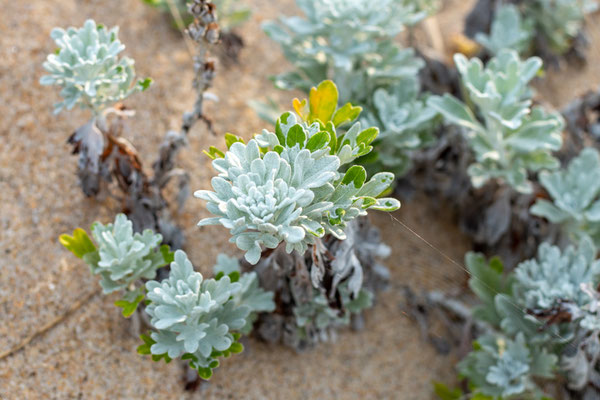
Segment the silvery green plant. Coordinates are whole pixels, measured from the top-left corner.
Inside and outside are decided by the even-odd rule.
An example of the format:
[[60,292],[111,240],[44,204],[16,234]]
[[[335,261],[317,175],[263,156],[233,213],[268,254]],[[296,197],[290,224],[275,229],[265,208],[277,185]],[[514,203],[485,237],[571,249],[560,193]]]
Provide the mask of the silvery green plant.
[[49,74],[44,76],[39,80],[42,85],[55,85],[60,87],[63,100],[55,105],[55,113],[59,113],[64,108],[70,110],[76,105],[92,111],[95,116],[100,115],[106,107],[124,99],[133,93],[145,90],[152,82],[148,79],[135,81],[134,61],[127,57],[118,56],[126,48],[118,39],[118,27],[108,29],[102,25],[97,25],[94,20],[90,19],[84,23],[83,28],[53,29],[51,35],[58,47],[55,54],[50,54],[43,66]]
[[[216,279],[203,279],[202,275],[194,270],[186,254],[181,249],[172,254],[166,245],[159,246],[163,237],[148,230],[141,233],[133,233],[132,223],[123,214],[119,214],[113,224],[103,225],[97,222],[92,225],[92,233],[97,245],[90,238],[84,230],[76,229],[72,236],[62,235],[59,240],[64,246],[88,264],[92,273],[101,276],[101,284],[104,295],[121,290],[125,295],[114,304],[122,308],[124,317],[132,316],[143,300],[154,331],[148,335],[141,335],[144,342],[138,349],[138,353],[151,355],[154,361],[164,360],[168,362],[177,357],[188,360],[191,367],[197,370],[201,378],[208,379],[212,376],[212,370],[219,365],[218,358],[241,352],[243,348],[238,341],[241,335],[250,333],[258,313],[274,311],[273,293],[259,287],[256,272],[242,273],[236,260],[220,254],[216,268]],[[161,282],[155,281],[157,269],[170,263],[169,277]]]
[[297,4],[306,16],[281,17],[278,22],[270,21],[263,24],[263,28],[269,37],[281,45],[287,59],[296,67],[295,71],[280,75],[275,78],[276,86],[283,89],[298,89],[308,92],[311,87],[326,79],[334,78],[340,88],[341,102],[365,103],[377,87],[395,80],[414,77],[424,63],[415,57],[413,49],[400,49],[391,40],[408,25],[413,25],[426,15],[419,11],[413,2],[402,0],[388,0],[377,2],[362,0],[341,1],[337,0],[298,0]]
[[[392,169],[400,175],[410,168],[410,155],[413,150],[424,147],[431,142],[433,120],[436,114],[427,109],[426,105],[419,96],[419,71],[425,63],[416,56],[413,48],[400,48],[394,38],[408,26],[416,24],[435,8],[434,1],[388,0],[376,2],[364,0],[341,1],[337,0],[298,0],[297,4],[306,16],[281,17],[278,21],[267,22],[262,26],[266,33],[282,47],[285,57],[294,65],[294,70],[274,77],[274,84],[281,89],[299,89],[307,93],[311,87],[326,79],[334,80],[340,91],[341,103],[351,102],[360,105],[365,110],[362,117],[365,124],[378,126],[381,132],[381,145],[376,146],[378,150],[383,152],[375,166],[377,170]],[[372,153],[370,159],[376,158],[376,153]]]
[[145,230],[141,233],[134,233],[132,222],[123,214],[118,214],[113,223],[104,225],[96,221],[92,226],[91,231],[96,244],[93,243],[85,231],[81,229],[75,230],[72,236],[66,235],[61,235],[60,242],[75,255],[85,261],[93,274],[101,277],[100,284],[105,295],[119,290],[124,293],[122,298],[114,304],[123,308],[123,315],[127,317],[133,314],[144,297],[145,292],[140,284],[143,279],[154,279],[158,268],[167,265],[173,256],[166,245],[161,246],[162,236],[150,230]]
[[585,15],[598,9],[598,4],[596,0],[537,0],[530,2],[524,2],[523,11],[524,18],[532,20],[537,32],[540,32],[551,52],[558,55],[566,53],[572,46],[577,37],[581,34],[585,20]]
[[585,20],[585,15],[598,9],[598,4],[596,0],[536,0],[532,2],[524,2],[524,16],[533,20],[537,31],[541,33],[551,51],[556,54],[561,55],[568,51],[571,47],[573,42],[582,31]]
[[411,152],[425,147],[434,143],[436,139],[434,134],[438,126],[437,112],[426,104],[424,99],[419,98],[419,81],[415,79],[405,79],[402,83],[389,90],[382,88],[377,89],[374,94],[371,108],[372,112],[362,119],[364,123],[379,127],[380,131],[376,145],[377,153],[377,160],[369,162],[369,170],[390,170],[398,176],[402,176],[406,174],[412,165]]
[[[469,282],[471,288],[481,301],[481,305],[473,310],[473,316],[487,326],[489,331],[475,342],[474,349],[459,365],[459,370],[469,381],[474,393],[506,399],[521,398],[543,399],[543,393],[535,383],[535,378],[553,378],[558,372],[567,376],[571,388],[580,390],[589,382],[589,372],[595,368],[600,350],[593,345],[598,339],[598,330],[596,326],[597,293],[593,288],[600,283],[600,260],[596,259],[596,248],[589,238],[584,238],[577,247],[571,245],[561,251],[558,247],[545,243],[539,247],[537,257],[520,263],[514,271],[504,275],[501,260],[494,258],[487,262],[481,254],[469,253],[466,257],[466,265],[472,276]],[[573,356],[572,348],[579,349]],[[585,354],[596,354],[588,359]]]
[[230,135],[226,154],[212,147],[209,154],[214,157],[213,166],[219,174],[211,180],[214,191],[205,190],[197,191],[194,196],[208,201],[207,209],[216,217],[203,219],[198,225],[221,225],[229,229],[234,243],[243,251],[248,262],[256,265],[264,248],[273,249],[283,242],[288,253],[295,251],[301,254],[327,234],[343,240],[347,223],[362,215],[366,215],[368,209],[393,211],[399,208],[399,202],[392,198],[377,198],[393,183],[394,175],[390,173],[378,173],[367,181],[366,170],[360,165],[351,166],[345,173],[340,169],[359,157],[367,155],[372,149],[371,143],[376,139],[379,131],[375,128],[362,129],[360,122],[354,123],[346,133],[338,136],[335,128],[341,124],[355,120],[361,110],[349,104],[337,109],[338,95],[336,87],[331,81],[325,81],[311,91],[310,100],[294,100],[294,107],[298,115],[288,112],[279,117],[274,132],[266,130],[245,144],[238,138]]
[[178,191],[176,198],[181,209],[189,194],[188,186],[189,176],[186,171],[176,167],[176,154],[187,142],[187,134],[198,120],[210,121],[203,111],[204,100],[215,76],[215,64],[211,58],[209,50],[219,41],[219,28],[214,6],[207,0],[190,0],[190,12],[194,17],[194,21],[185,32],[196,46],[193,87],[197,96],[192,111],[184,113],[180,131],[167,131],[160,146],[157,159],[153,164],[153,175],[149,176],[142,163],[143,158],[132,144],[121,136],[125,119],[135,113],[120,104],[111,104],[122,99],[133,92],[147,88],[150,83],[149,78],[134,84],[133,59],[118,57],[124,46],[118,39],[118,28],[108,29],[92,20],[87,20],[82,28],[54,29],[51,34],[59,46],[56,54],[51,54],[44,66],[51,74],[42,78],[42,83],[61,86],[65,101],[57,105],[57,110],[72,107],[76,104],[91,110],[92,115],[89,121],[81,126],[67,140],[73,147],[73,153],[79,155],[77,173],[83,193],[89,197],[98,195],[102,191],[110,193],[114,188],[121,192],[120,201],[137,232],[149,229],[162,234],[165,241],[178,249],[185,242],[183,233],[172,220],[171,211],[167,200],[163,195],[163,189],[172,182],[178,182]]
[[544,395],[536,383],[536,379],[544,378],[549,379],[554,378],[554,368],[557,362],[557,357],[546,352],[529,346],[523,334],[519,333],[514,340],[506,338],[501,335],[487,334],[477,339],[474,345],[475,349],[470,353],[459,363],[458,368],[461,374],[469,379],[469,383],[472,387],[472,394],[486,396],[481,398],[516,399],[543,399]]
[[217,259],[217,264],[212,268],[216,278],[220,280],[221,276],[239,277],[238,283],[241,285],[241,289],[232,295],[232,301],[239,306],[247,306],[250,310],[246,319],[246,323],[243,327],[239,329],[239,332],[246,335],[250,333],[257,318],[259,313],[274,311],[275,307],[273,299],[273,292],[263,290],[259,285],[258,275],[253,271],[242,273],[238,259],[220,253]]
[[[480,0],[467,20],[467,31],[492,55],[496,55],[503,49],[510,49],[518,51],[521,56],[525,57],[533,55],[539,56],[548,61],[556,62],[560,56],[571,55],[583,58],[583,46],[587,44],[584,30],[585,16],[599,8],[596,0],[526,0],[508,1],[502,0],[494,1]],[[488,20],[490,15],[493,15],[493,20]]]
[[240,272],[234,269],[227,276],[223,273],[216,279],[204,279],[200,272],[195,272],[192,264],[184,252],[178,249],[174,256],[169,277],[161,282],[151,281],[146,283],[147,296],[149,303],[144,310],[151,318],[150,323],[155,330],[148,336],[142,336],[145,343],[137,350],[142,354],[152,354],[155,361],[165,358],[166,362],[179,357],[189,361],[190,366],[197,370],[202,379],[209,379],[212,375],[212,370],[219,365],[219,357],[241,352],[244,347],[238,342],[240,331],[250,331],[248,318],[251,313],[263,310],[272,310],[274,306],[272,296],[255,287],[249,288],[255,278],[241,278],[245,281],[240,283]]
[[598,283],[600,276],[600,260],[596,260],[596,249],[591,240],[584,238],[577,248],[569,245],[563,252],[557,247],[544,243],[538,248],[538,258],[522,262],[514,272],[515,282],[513,289],[513,297],[519,299],[523,306],[531,310],[541,310],[554,308],[561,302],[568,301],[578,306],[583,306],[590,300],[589,296],[581,290],[581,285]]
[[552,172],[542,172],[539,177],[540,182],[549,194],[552,200],[539,199],[530,209],[532,214],[548,219],[552,223],[561,225],[568,237],[576,241],[585,236],[592,238],[596,246],[600,245],[600,158],[597,150],[590,148],[584,148],[579,155],[570,162],[567,168]]
[[533,21],[529,19],[523,19],[521,12],[517,6],[510,4],[502,4],[497,7],[494,18],[492,22],[489,35],[481,32],[476,35],[475,39],[493,55],[498,55],[502,49],[511,49],[516,51],[521,55],[525,55],[529,53],[535,33]]
[[503,50],[484,67],[480,59],[474,58],[469,60],[461,54],[456,54],[454,58],[467,99],[467,105],[449,94],[429,98],[428,105],[442,114],[447,122],[463,127],[465,137],[477,161],[468,167],[468,171],[474,188],[482,187],[488,180],[496,179],[505,182],[519,192],[532,193],[532,186],[527,175],[540,171],[556,169],[560,163],[551,153],[560,149],[562,145],[563,118],[556,112],[548,112],[539,106],[532,106],[532,91],[528,85],[541,69],[543,61],[535,56],[522,62],[515,51]]

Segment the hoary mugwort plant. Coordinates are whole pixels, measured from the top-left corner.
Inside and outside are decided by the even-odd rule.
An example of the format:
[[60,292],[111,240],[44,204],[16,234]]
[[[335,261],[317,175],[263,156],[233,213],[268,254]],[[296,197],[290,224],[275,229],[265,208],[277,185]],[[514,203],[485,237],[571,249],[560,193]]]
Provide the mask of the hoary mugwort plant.
[[[311,90],[309,100],[294,100],[295,114],[286,111],[277,121],[274,132],[265,130],[246,143],[230,133],[226,137],[228,151],[224,153],[213,147],[207,154],[213,158],[213,167],[219,174],[212,179],[213,191],[206,190],[196,191],[195,196],[207,201],[207,208],[215,217],[201,220],[199,225],[221,225],[230,230],[232,242],[245,252],[245,262],[256,266],[262,281],[284,302],[282,319],[296,318],[292,325],[294,340],[283,340],[296,348],[319,339],[330,326],[348,324],[350,314],[370,305],[372,295],[362,291],[365,272],[356,252],[359,230],[356,219],[367,214],[368,209],[393,211],[399,208],[399,202],[391,198],[379,198],[395,180],[392,173],[379,173],[368,179],[364,167],[355,165],[343,170],[349,164],[372,151],[371,143],[378,137],[377,128],[363,129],[360,122],[354,122],[343,135],[336,131],[340,125],[353,122],[361,111],[349,103],[338,109],[338,91],[332,81],[325,81]],[[385,251],[374,245],[365,258],[372,264],[373,255],[385,255]],[[306,329],[309,324],[312,335],[308,337]]]
[[416,24],[435,8],[434,1],[388,0],[376,2],[364,0],[339,1],[335,0],[298,0],[297,4],[306,16],[281,17],[277,22],[273,21],[263,24],[264,31],[282,47],[285,57],[295,66],[294,70],[274,77],[275,86],[281,89],[299,89],[307,93],[311,87],[326,79],[334,80],[340,91],[341,103],[351,102],[364,108],[362,117],[363,123],[380,128],[376,151],[360,162],[374,162],[372,170],[391,170],[402,176],[410,167],[410,152],[432,143],[436,113],[429,109],[419,94],[419,71],[425,63],[416,56],[412,48],[402,49],[394,38],[408,26]]
[[567,236],[573,240],[579,240],[583,237],[588,237],[592,239],[596,246],[600,246],[600,155],[595,148],[585,148],[579,155],[571,161],[566,169],[552,172],[545,171],[540,174],[539,178],[542,185],[548,192],[553,202],[540,198],[530,209],[532,214],[548,219],[552,223],[561,225]]
[[[161,246],[162,236],[149,230],[134,234],[133,224],[121,213],[111,225],[96,223],[91,228],[96,245],[82,229],[76,229],[72,236],[61,235],[61,243],[90,266],[91,272],[100,276],[104,294],[120,291],[123,297],[114,304],[123,308],[123,316],[132,316],[142,303],[153,332],[142,336],[144,343],[138,349],[139,354],[150,354],[155,361],[177,358],[188,361],[202,379],[208,379],[219,364],[218,359],[241,351],[240,335],[250,333],[256,320],[260,322],[261,336],[273,340],[280,339],[296,348],[330,338],[334,328],[346,325],[364,309],[371,306],[378,282],[386,279],[386,271],[373,259],[389,255],[389,249],[379,243],[377,233],[357,219],[371,209],[393,211],[400,207],[398,200],[378,197],[393,183],[393,173],[378,173],[368,181],[363,167],[355,165],[342,172],[341,167],[370,152],[378,132],[376,128],[362,129],[359,121],[343,134],[337,135],[336,125],[354,121],[361,110],[349,104],[337,109],[338,91],[332,82],[326,81],[311,91],[310,100],[294,101],[297,116],[290,112],[281,115],[274,132],[264,131],[246,144],[238,137],[228,134],[226,138],[229,149],[225,154],[213,147],[207,152],[220,175],[212,179],[213,191],[200,191],[195,194],[208,201],[208,208],[217,218],[203,220],[200,225],[219,223],[231,230],[233,242],[246,252],[245,259],[250,263],[246,269],[236,260],[223,255],[218,256],[214,279],[206,279],[194,269],[186,254],[181,249],[172,254],[167,246]],[[169,277],[157,282],[157,269],[170,263]],[[261,317],[276,310],[273,296],[277,296],[279,313],[273,318]],[[256,271],[243,272],[257,262]]]
[[527,1],[517,1],[513,4],[506,2],[496,2],[497,6],[493,12],[494,16],[490,26],[489,34],[481,32],[476,34],[475,39],[483,45],[491,54],[496,55],[503,49],[512,49],[518,51],[521,56],[539,55],[545,58],[551,55],[556,57],[564,55],[575,48],[583,35],[583,28],[585,20],[585,15],[598,9],[598,3],[594,0],[529,0]]
[[195,196],[208,201],[207,209],[216,217],[202,220],[200,226],[218,224],[230,229],[231,239],[244,252],[248,263],[255,264],[259,261],[263,247],[273,249],[283,242],[288,253],[294,250],[302,254],[320,238],[330,234],[341,240],[346,238],[344,229],[349,222],[371,209],[393,211],[399,208],[399,202],[392,198],[378,198],[393,182],[394,176],[390,173],[378,173],[368,181],[364,167],[355,164],[342,174],[341,167],[371,152],[371,144],[379,134],[377,128],[362,129],[360,122],[355,122],[345,134],[338,136],[336,129],[340,124],[354,121],[361,110],[349,103],[338,109],[338,91],[332,81],[324,81],[316,88],[311,89],[310,100],[294,100],[294,107],[300,119],[290,112],[283,114],[277,122],[275,132],[264,131],[246,144],[238,137],[229,136],[228,151],[224,154],[213,148],[210,154],[214,159],[213,166],[219,175],[211,180],[214,191],[196,191]]
[[467,104],[447,94],[442,97],[435,96],[428,99],[428,105],[442,114],[447,122],[462,126],[468,144],[475,156],[476,162],[468,167],[468,171],[474,187],[480,187],[490,180],[497,179],[507,183],[519,192],[530,193],[533,189],[527,174],[545,170],[557,169],[559,162],[551,153],[560,149],[562,145],[562,130],[565,123],[559,113],[549,113],[539,106],[532,106],[532,91],[528,85],[541,69],[542,61],[537,56],[522,62],[515,51],[503,50],[484,67],[482,62],[476,58],[469,60],[461,54],[455,55],[454,59],[464,87]]
[[[123,295],[114,305],[123,308],[123,316],[131,317],[145,299],[144,311],[150,318],[149,324],[154,330],[148,335],[142,335],[144,344],[137,349],[140,354],[150,354],[155,362],[163,359],[167,362],[178,357],[188,361],[203,379],[210,379],[213,369],[219,366],[219,357],[241,352],[244,348],[238,341],[241,334],[248,334],[252,329],[252,323],[260,312],[274,311],[273,293],[265,291],[258,286],[256,272],[244,273],[224,255],[219,256],[215,279],[204,279],[200,273],[196,272],[184,251],[178,250],[173,254],[166,245],[161,245],[162,236],[149,230],[134,234],[132,224],[124,214],[119,214],[114,223],[106,225],[95,222],[91,229],[95,245],[84,230],[76,229],[72,236],[62,235],[59,240],[68,249],[88,264],[92,273],[101,276],[100,284],[105,295],[119,290]],[[170,263],[169,277],[159,282],[155,280],[157,269]]]
[[91,111],[91,120],[76,130],[69,140],[75,154],[79,153],[78,174],[83,192],[88,196],[95,196],[103,189],[110,190],[109,183],[115,181],[123,196],[112,195],[121,199],[123,210],[133,222],[135,232],[140,232],[146,228],[162,233],[166,242],[178,248],[182,246],[184,240],[182,231],[173,223],[163,191],[168,184],[175,179],[179,179],[178,203],[181,208],[189,193],[187,186],[190,177],[185,171],[175,168],[174,160],[179,150],[186,142],[187,134],[196,121],[201,119],[211,124],[203,112],[204,93],[211,85],[214,74],[214,61],[207,57],[207,50],[219,41],[219,30],[213,5],[205,0],[194,0],[190,5],[190,12],[196,19],[186,32],[197,45],[198,54],[194,58],[195,77],[193,85],[197,92],[197,98],[193,111],[183,114],[181,131],[168,131],[159,150],[159,156],[153,166],[154,176],[148,176],[142,167],[141,158],[134,146],[121,136],[124,118],[134,114],[118,102],[135,92],[147,89],[152,81],[148,79],[135,81],[134,62],[130,58],[118,56],[126,47],[118,40],[118,28],[108,29],[88,19],[82,28],[54,29],[51,35],[58,47],[56,54],[49,55],[43,67],[50,73],[40,79],[41,84],[60,86],[63,100],[55,105],[55,112],[72,108],[76,105]]
[[[563,251],[546,243],[539,247],[537,258],[523,262],[511,273],[504,275],[501,261],[495,257],[488,263],[482,254],[470,253],[466,255],[466,264],[471,274],[470,287],[483,303],[472,312],[474,317],[485,323],[489,330],[474,342],[474,350],[460,362],[458,368],[462,376],[468,379],[471,393],[486,398],[513,399],[540,399],[547,398],[540,384],[545,379],[553,379],[559,374],[566,376],[568,387],[573,390],[583,391],[598,375],[596,371],[600,347],[598,347],[597,302],[598,295],[594,288],[600,283],[600,260],[596,260],[597,250],[589,238],[584,238],[577,247],[569,246]],[[440,395],[449,391],[439,384],[436,390]]]
[[50,73],[40,79],[40,84],[45,85],[57,85],[62,88],[61,93],[63,100],[55,105],[55,113],[58,113],[65,108],[70,111],[75,105],[91,110],[94,118],[101,118],[108,108],[113,104],[124,99],[135,92],[147,89],[151,81],[147,79],[135,82],[134,61],[127,57],[120,58],[119,54],[126,48],[118,39],[118,27],[108,29],[102,25],[98,25],[92,20],[87,20],[82,28],[70,28],[66,30],[56,27],[51,34],[58,47],[56,53],[49,55],[43,67]]

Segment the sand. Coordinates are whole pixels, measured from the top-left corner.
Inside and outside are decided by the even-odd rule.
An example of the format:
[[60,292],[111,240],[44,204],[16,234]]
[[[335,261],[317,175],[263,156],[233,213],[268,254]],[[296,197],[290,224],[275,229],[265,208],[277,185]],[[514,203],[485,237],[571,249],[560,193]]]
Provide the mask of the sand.
[[[112,304],[117,297],[100,295],[97,279],[89,274],[87,267],[58,244],[58,236],[79,226],[87,228],[95,221],[109,222],[120,209],[115,200],[84,198],[74,174],[76,161],[65,142],[71,132],[89,118],[84,111],[76,110],[53,116],[50,108],[58,99],[57,90],[38,85],[45,56],[55,48],[48,32],[55,26],[77,26],[90,16],[108,26],[121,25],[120,39],[127,45],[126,55],[135,58],[138,76],[151,76],[155,82],[151,90],[127,99],[126,104],[138,112],[128,123],[124,136],[137,146],[147,169],[151,165],[164,132],[179,126],[181,113],[191,107],[194,95],[189,84],[192,77],[190,59],[180,35],[172,30],[164,17],[138,0],[105,0],[1,1],[0,28],[0,220],[0,354],[10,351],[41,329],[51,327],[11,355],[0,359],[0,398],[5,399],[284,399],[430,399],[432,379],[453,382],[455,358],[440,355],[421,338],[417,326],[402,312],[402,285],[408,285],[417,291],[435,288],[450,292],[464,286],[466,273],[440,253],[460,262],[470,243],[456,229],[448,212],[419,200],[406,204],[393,217],[374,214],[373,221],[382,228],[385,240],[394,250],[388,262],[393,284],[367,316],[364,332],[341,332],[337,341],[300,354],[279,346],[270,346],[253,339],[245,339],[246,351],[223,362],[212,380],[193,393],[183,391],[181,363],[156,364],[134,352],[140,341],[131,334],[130,324]],[[260,31],[259,22],[293,10],[293,1],[246,0],[254,10],[252,18],[240,31],[246,42],[239,65],[219,71],[213,91],[221,100],[207,108],[218,133],[231,132],[248,137],[265,126],[247,105],[247,100],[262,99],[269,95],[288,108],[294,94],[275,91],[267,77],[287,68],[278,48]],[[218,227],[196,228],[196,221],[208,215],[201,200],[191,199],[175,218],[185,229],[187,240],[185,249],[198,270],[208,275],[217,253],[239,254],[227,241],[227,230]],[[211,164],[201,151],[211,145],[223,147],[223,138],[210,135],[200,124],[192,130],[189,147],[180,154],[179,165],[190,172],[192,190],[210,187]],[[598,82],[597,61],[587,70],[566,76],[574,85],[553,81],[540,89],[548,101],[556,105]],[[459,32],[466,3],[454,0],[461,8],[448,7],[438,18],[443,31]],[[434,250],[397,222],[403,221],[439,250]]]

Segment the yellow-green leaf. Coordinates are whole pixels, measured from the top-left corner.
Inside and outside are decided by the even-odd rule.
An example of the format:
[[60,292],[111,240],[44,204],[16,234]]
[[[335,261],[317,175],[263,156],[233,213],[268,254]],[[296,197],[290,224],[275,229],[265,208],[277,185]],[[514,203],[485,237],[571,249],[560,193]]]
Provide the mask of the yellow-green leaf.
[[301,101],[299,99],[295,98],[293,101],[293,105],[294,109],[299,116],[305,121],[308,120],[310,111],[309,111],[306,98]]
[[226,133],[225,136],[226,145],[229,150],[234,143],[239,142],[244,143],[244,140],[240,137],[230,133]]
[[95,246],[85,231],[80,228],[78,228],[73,231],[73,236],[71,236],[64,234],[59,237],[59,241],[62,245],[73,253],[76,257],[81,258],[86,254],[90,253],[96,250]]
[[312,88],[310,92],[309,101],[310,112],[309,121],[312,122],[318,120],[325,124],[331,120],[336,110],[338,101],[338,92],[337,88],[333,82],[329,80],[321,82],[317,88]]
[[341,125],[347,122],[351,122],[355,120],[359,116],[362,111],[362,107],[358,106],[354,106],[350,103],[346,103],[345,105],[336,111],[333,117],[333,123],[336,127]]

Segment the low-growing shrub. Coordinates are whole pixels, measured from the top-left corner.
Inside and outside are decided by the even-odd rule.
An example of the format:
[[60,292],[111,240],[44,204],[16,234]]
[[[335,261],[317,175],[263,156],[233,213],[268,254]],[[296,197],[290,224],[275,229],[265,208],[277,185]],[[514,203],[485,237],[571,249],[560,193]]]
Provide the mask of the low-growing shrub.
[[512,2],[487,2],[488,8],[497,3],[496,9],[488,9],[494,16],[489,28],[489,32],[479,32],[475,35],[475,39],[484,46],[487,51],[493,55],[497,55],[502,49],[510,49],[518,51],[520,55],[525,56],[538,55],[545,59],[563,56],[572,51],[578,52],[581,44],[585,43],[583,30],[586,15],[598,9],[598,3],[594,0],[529,0]]
[[486,66],[477,58],[469,60],[461,54],[455,55],[454,59],[466,93],[467,105],[450,95],[430,97],[428,105],[442,114],[447,122],[461,126],[464,130],[466,139],[477,161],[469,167],[468,172],[474,187],[479,188],[492,179],[498,179],[508,184],[519,192],[530,193],[532,188],[528,175],[539,171],[559,168],[559,161],[551,154],[562,146],[562,131],[564,122],[560,114],[555,112],[549,113],[539,106],[532,106],[532,91],[528,85],[542,67],[542,61],[535,57],[522,62],[516,52],[505,50],[496,57],[491,59]]
[[[173,254],[166,245],[161,245],[162,236],[149,230],[134,234],[131,221],[123,214],[119,214],[113,224],[103,225],[96,221],[91,229],[96,245],[83,229],[76,229],[72,236],[62,234],[60,241],[69,250],[88,264],[92,273],[101,276],[100,284],[105,295],[118,291],[123,295],[114,305],[122,308],[123,317],[131,317],[142,303],[150,319],[149,324],[154,330],[148,335],[141,335],[144,343],[138,350],[141,354],[151,354],[154,361],[164,360],[168,362],[172,359],[180,357],[188,361],[203,379],[210,379],[213,369],[219,366],[218,358],[242,351],[243,347],[238,341],[240,334],[250,334],[257,313],[274,311],[273,293],[265,291],[258,286],[256,272],[242,273],[237,265],[232,268],[224,264],[228,257],[220,255],[215,269],[216,279],[204,279],[200,273],[196,272],[184,251],[178,250]],[[159,282],[155,280],[157,269],[170,263],[169,277]]]
[[275,86],[281,89],[299,89],[307,93],[311,87],[326,79],[333,80],[339,86],[341,103],[351,102],[364,108],[362,118],[365,124],[377,126],[381,132],[376,145],[377,152],[360,161],[376,163],[370,168],[377,171],[391,170],[399,175],[405,174],[410,167],[410,155],[412,151],[426,146],[432,142],[436,113],[428,109],[420,94],[418,73],[424,64],[412,48],[401,48],[394,38],[408,26],[416,24],[435,8],[434,2],[423,2],[407,0],[387,0],[380,2],[360,0],[345,1],[329,0],[300,1],[296,2],[306,16],[281,17],[278,21],[264,22],[263,28],[269,37],[281,46],[286,57],[294,65],[294,70],[274,77]]
[[[597,309],[597,293],[595,288],[600,282],[600,260],[595,259],[597,251],[591,240],[586,238],[581,241],[577,247],[571,246],[562,251],[557,247],[545,244],[540,245],[537,258],[523,262],[512,272],[504,275],[501,261],[495,258],[487,262],[483,254],[467,253],[466,264],[471,274],[469,285],[482,304],[473,310],[473,316],[487,325],[489,331],[476,339],[473,351],[460,362],[458,368],[462,376],[468,379],[471,393],[486,398],[517,399],[525,398],[540,399],[547,398],[540,383],[544,380],[555,379],[560,373],[568,378],[568,386],[576,390],[582,390],[591,380],[600,348],[593,346],[598,342]],[[442,394],[444,386],[438,386],[438,393]]]

